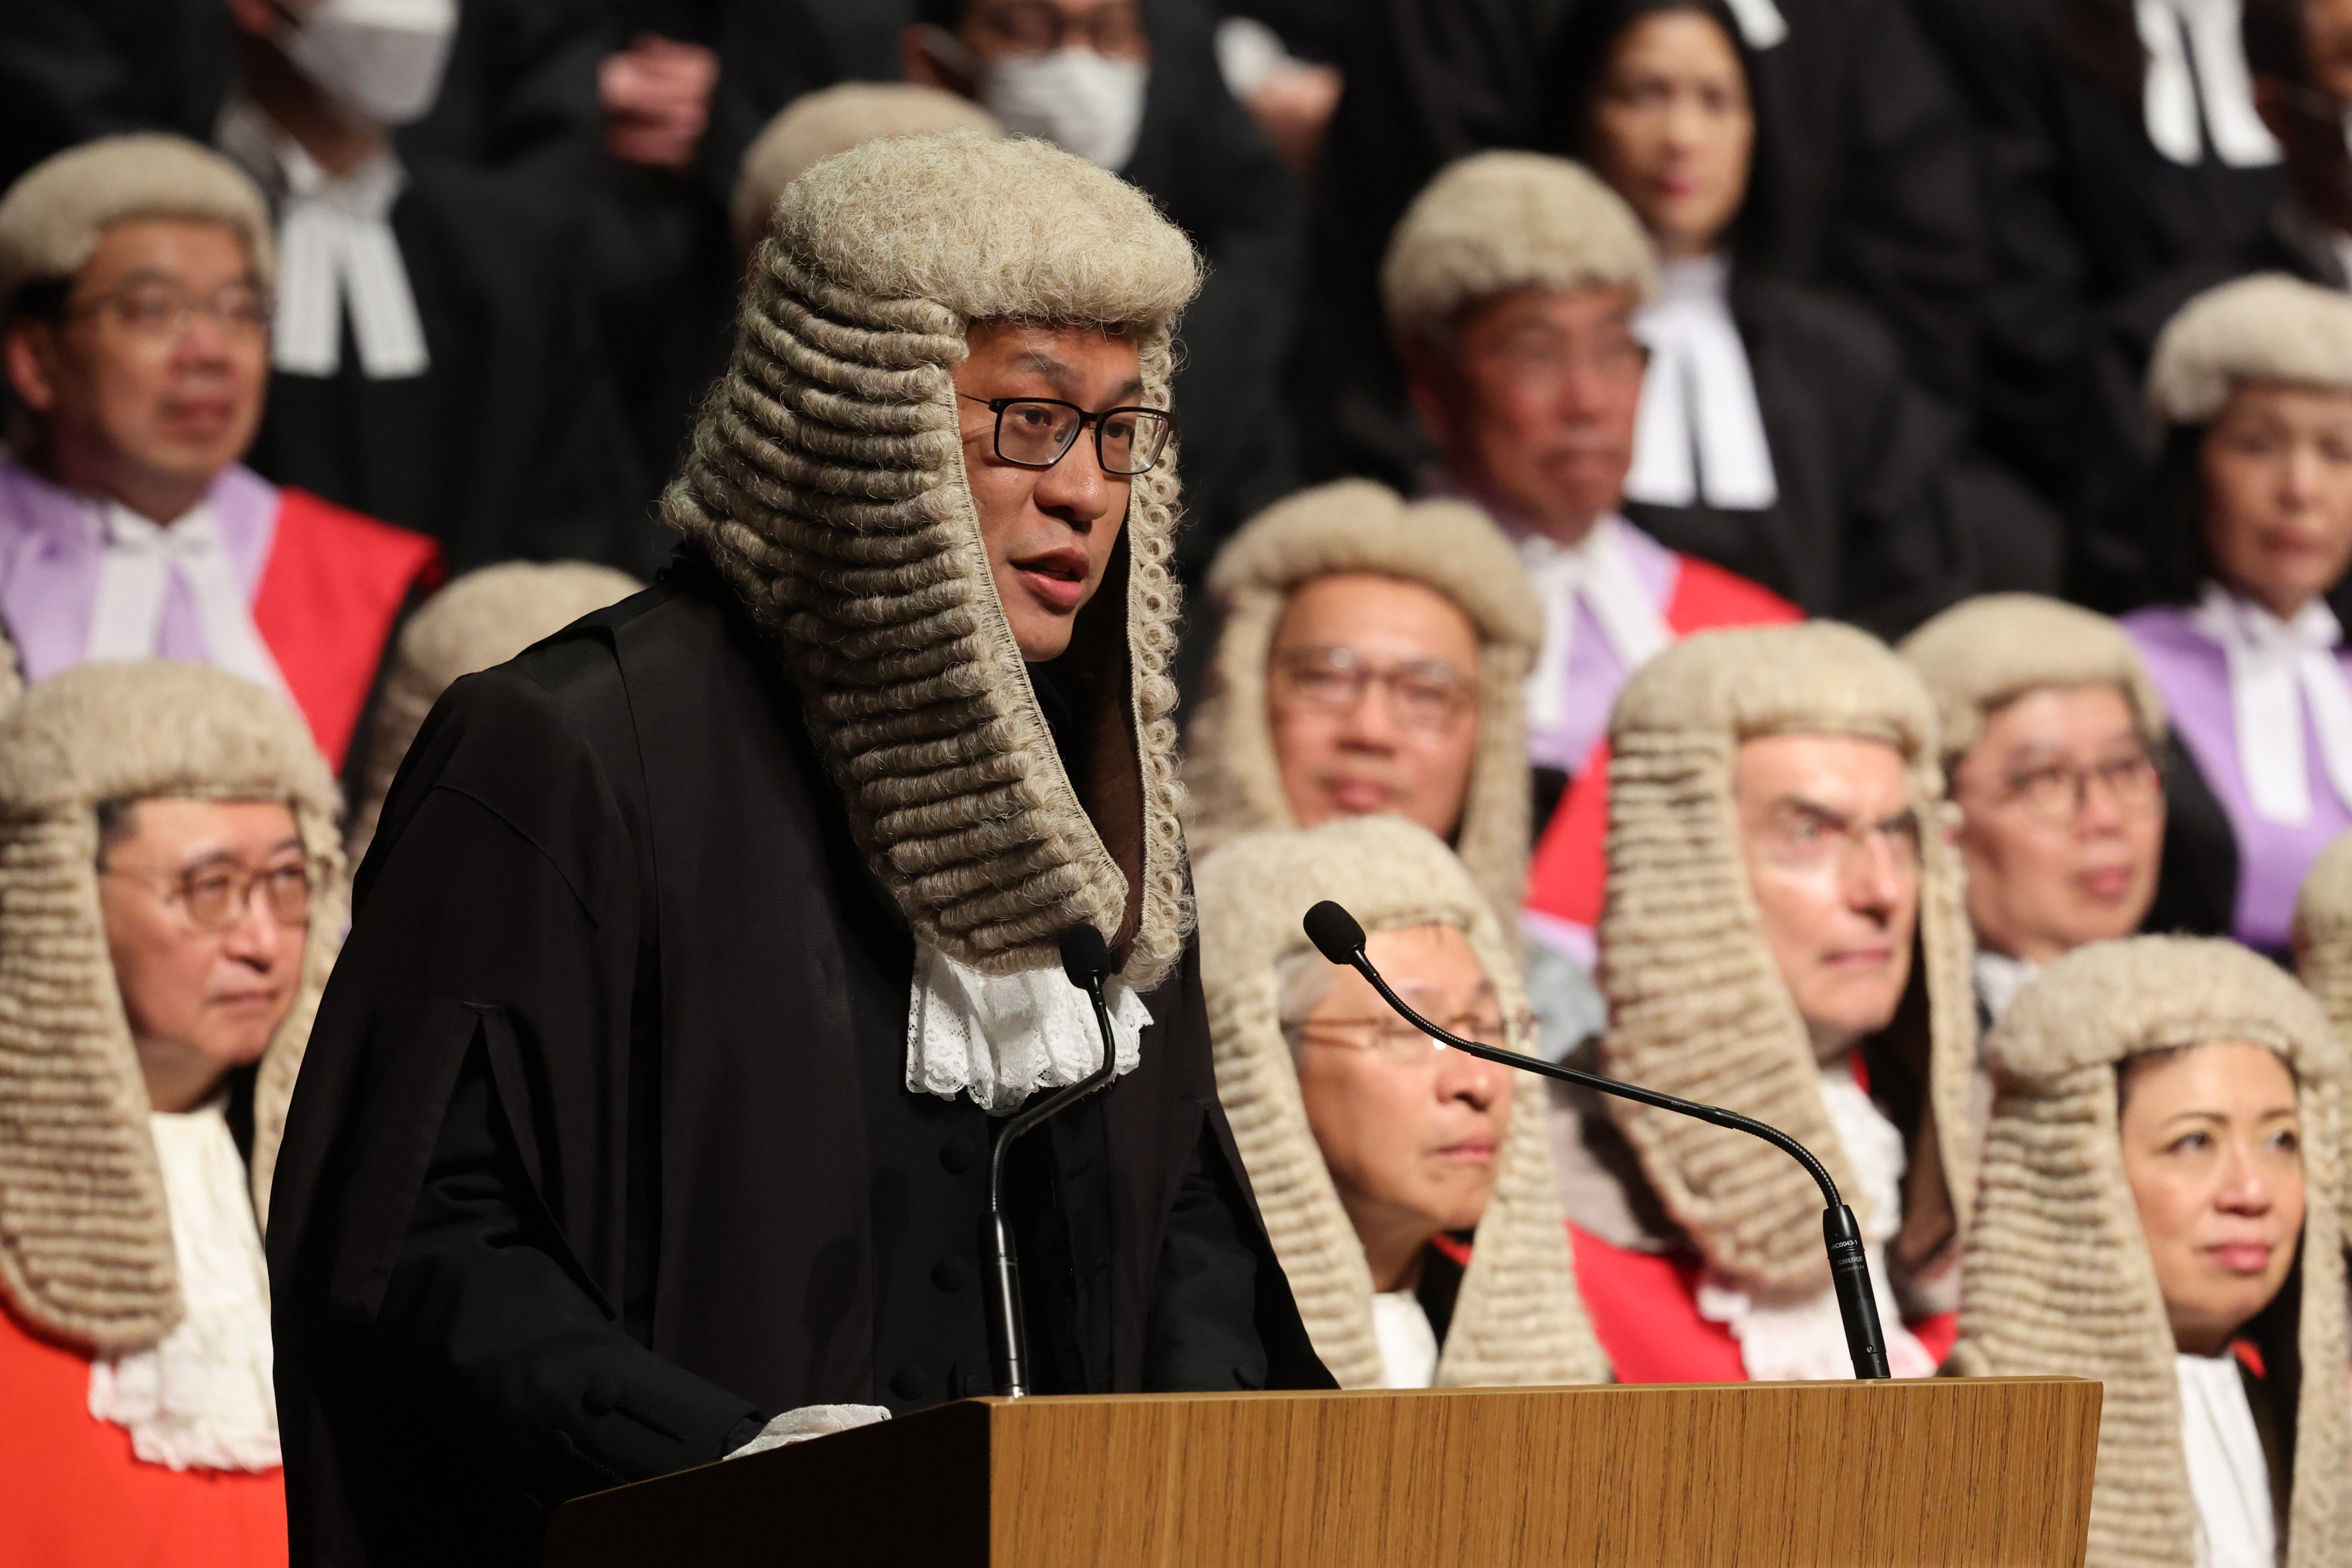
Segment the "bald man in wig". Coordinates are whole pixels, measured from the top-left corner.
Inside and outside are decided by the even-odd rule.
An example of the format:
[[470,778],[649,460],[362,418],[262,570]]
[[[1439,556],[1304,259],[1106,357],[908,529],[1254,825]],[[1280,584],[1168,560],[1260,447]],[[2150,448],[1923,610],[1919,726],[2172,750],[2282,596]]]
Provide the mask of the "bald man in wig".
[[1192,247],[1130,187],[1045,142],[940,134],[876,142],[818,163],[786,190],[751,270],[737,350],[664,506],[686,543],[656,586],[496,669],[456,682],[418,735],[383,814],[289,1127],[272,1237],[291,1531],[298,1562],[536,1563],[548,1512],[572,1496],[993,1389],[978,1256],[991,1140],[1003,1115],[1103,1065],[1091,1006],[1061,973],[1057,939],[1089,925],[1109,944],[1116,1080],[1011,1152],[1007,1216],[1026,1268],[1032,1389],[1053,1393],[1328,1386],[1255,1212],[1217,1099],[1192,924],[1174,760],[1171,330],[1201,276]]

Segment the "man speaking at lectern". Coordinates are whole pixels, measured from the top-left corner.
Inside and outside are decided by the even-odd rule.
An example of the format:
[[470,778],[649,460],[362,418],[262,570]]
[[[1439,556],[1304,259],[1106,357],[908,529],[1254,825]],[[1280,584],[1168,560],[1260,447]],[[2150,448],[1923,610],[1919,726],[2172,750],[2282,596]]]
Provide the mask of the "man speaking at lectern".
[[1085,923],[1109,940],[1118,1078],[1013,1149],[1006,1201],[1024,1268],[1032,1386],[1041,1393],[1328,1385],[1254,1210],[1217,1099],[1200,989],[1173,757],[1172,432],[1165,420],[1172,322],[1200,280],[1189,244],[1131,188],[1047,144],[957,135],[877,142],[817,165],[786,190],[751,270],[735,353],[663,506],[687,543],[656,586],[451,689],[415,742],[356,887],[356,922],[314,1032],[281,1160],[271,1239],[290,1529],[297,1563],[537,1563],[547,1512],[569,1497],[717,1459],[766,1438],[992,1391],[978,1258],[990,1138],[1001,1113],[1100,1064],[1091,1006],[1059,970],[1056,938]]

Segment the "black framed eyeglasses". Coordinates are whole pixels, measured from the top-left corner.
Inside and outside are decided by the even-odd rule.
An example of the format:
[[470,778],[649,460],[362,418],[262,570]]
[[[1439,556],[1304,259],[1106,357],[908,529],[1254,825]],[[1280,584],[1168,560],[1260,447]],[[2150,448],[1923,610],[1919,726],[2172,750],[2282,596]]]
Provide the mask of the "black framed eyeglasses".
[[1023,397],[984,399],[959,393],[958,397],[987,406],[994,416],[993,450],[1000,460],[1037,470],[1054,468],[1073,448],[1083,428],[1094,427],[1097,459],[1106,474],[1129,478],[1150,471],[1160,460],[1175,433],[1176,420],[1169,411],[1125,405],[1092,413],[1063,400]]

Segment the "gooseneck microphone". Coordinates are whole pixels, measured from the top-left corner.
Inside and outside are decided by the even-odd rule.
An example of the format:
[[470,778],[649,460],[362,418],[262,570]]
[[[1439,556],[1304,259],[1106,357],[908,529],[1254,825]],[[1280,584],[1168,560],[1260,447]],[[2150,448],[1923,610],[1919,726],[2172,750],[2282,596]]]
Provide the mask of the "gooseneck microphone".
[[1791,1156],[1811,1175],[1824,1196],[1823,1231],[1833,1286],[1855,1374],[1859,1379],[1887,1379],[1890,1371],[1864,1247],[1853,1213],[1843,1204],[1831,1173],[1807,1148],[1776,1128],[1740,1114],[1456,1037],[1420,1016],[1395,994],[1366,956],[1364,929],[1341,905],[1326,900],[1311,908],[1302,921],[1306,934],[1328,961],[1360,972],[1399,1015],[1433,1039],[1477,1058],[1742,1131],[1768,1142]]
[[1005,1155],[1013,1142],[1047,1120],[1109,1082],[1118,1067],[1116,1040],[1101,983],[1114,968],[1107,942],[1093,926],[1081,924],[1062,934],[1058,944],[1064,972],[1070,983],[1085,992],[1092,1005],[1104,1051],[1101,1066],[1090,1075],[1024,1109],[1003,1124],[992,1148],[987,1183],[987,1218],[982,1239],[983,1272],[988,1287],[991,1348],[995,1393],[1016,1399],[1028,1394],[1025,1331],[1017,1259],[1003,1211],[1002,1192]]

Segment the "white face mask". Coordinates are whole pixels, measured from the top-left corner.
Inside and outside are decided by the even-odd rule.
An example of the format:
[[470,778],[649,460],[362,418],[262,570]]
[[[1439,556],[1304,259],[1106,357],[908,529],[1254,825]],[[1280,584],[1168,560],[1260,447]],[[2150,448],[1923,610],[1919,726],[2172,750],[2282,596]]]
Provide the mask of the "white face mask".
[[437,96],[457,25],[456,0],[323,0],[280,30],[278,41],[292,63],[316,85],[361,119],[383,126],[404,125],[425,115]]
[[1074,45],[1043,56],[1006,58],[984,64],[952,35],[936,26],[924,29],[928,51],[955,74],[975,83],[980,102],[1012,133],[1044,138],[1107,170],[1118,171],[1132,157],[1139,132],[1150,68],[1145,61],[1111,58],[1088,47]]
[[1043,137],[1107,170],[1121,170],[1136,151],[1150,68],[1144,61],[1108,58],[1093,48],[1076,45],[1045,56],[1000,59],[986,68],[981,86],[981,103],[1013,132]]

